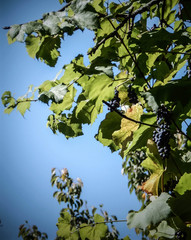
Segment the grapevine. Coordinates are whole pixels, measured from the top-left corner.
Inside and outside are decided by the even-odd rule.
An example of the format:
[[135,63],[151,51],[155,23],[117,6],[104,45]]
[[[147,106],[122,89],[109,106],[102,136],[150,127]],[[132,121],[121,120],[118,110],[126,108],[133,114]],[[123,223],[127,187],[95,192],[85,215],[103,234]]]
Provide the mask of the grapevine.
[[[82,34],[86,34],[87,30],[92,32],[94,46],[84,51],[76,44],[77,48],[74,59],[63,67],[53,80],[47,80],[37,87],[30,86],[27,93],[16,99],[10,91],[5,91],[2,95],[2,102],[8,115],[16,108],[23,116],[33,103],[41,102],[50,106],[50,113],[47,124],[54,134],[59,133],[64,135],[68,139],[83,135],[85,123],[88,125],[100,120],[99,115],[105,112],[105,104],[109,111],[104,116],[95,135],[96,140],[114,152],[119,153],[123,160],[121,173],[128,175],[128,186],[130,193],[134,192],[137,198],[142,204],[141,209],[127,213],[125,220],[119,220],[114,216],[110,218],[106,211],[101,211],[101,215],[97,214],[95,206],[90,212],[81,197],[83,184],[80,178],[75,180],[69,177],[68,169],[63,169],[60,175],[53,169],[51,183],[58,189],[54,194],[60,204],[65,205],[60,214],[58,221],[57,239],[86,239],[90,240],[99,239],[118,239],[119,233],[113,223],[126,221],[128,227],[136,229],[136,233],[151,239],[191,239],[191,211],[190,207],[191,191],[190,183],[191,179],[191,101],[190,97],[191,81],[191,50],[190,46],[191,32],[189,11],[190,7],[190,1],[178,0],[131,0],[127,1],[85,0],[59,0],[62,6],[59,10],[45,14],[38,20],[6,27],[9,44],[17,41],[25,43],[28,54],[54,68],[60,55],[68,56],[60,51],[62,40],[68,41],[66,35],[72,36],[76,31],[82,30]],[[22,225],[20,229],[20,236],[25,238],[25,234],[46,238],[45,234],[40,236],[38,228]]]

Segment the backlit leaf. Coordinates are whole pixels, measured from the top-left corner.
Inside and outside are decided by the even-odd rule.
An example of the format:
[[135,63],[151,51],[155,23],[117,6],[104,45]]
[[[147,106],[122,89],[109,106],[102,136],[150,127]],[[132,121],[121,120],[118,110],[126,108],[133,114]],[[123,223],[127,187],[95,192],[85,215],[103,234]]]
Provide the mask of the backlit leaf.
[[[133,138],[133,140],[130,144],[127,149],[128,152],[133,151],[142,147],[146,145],[148,139],[152,136],[153,130],[154,129],[149,126],[147,126],[142,124],[134,133]],[[141,122],[147,123],[150,124],[154,124],[156,120],[156,118],[154,114],[143,114],[141,117]]]
[[190,190],[191,190],[191,173],[184,173],[184,174],[180,179],[174,190],[180,194],[181,195],[183,195],[185,191]]
[[39,51],[41,43],[41,41],[40,37],[36,37],[32,35],[30,36],[28,36],[25,41],[26,45],[26,48],[28,53],[30,57],[34,58],[36,57],[36,53]]
[[[139,125],[139,124],[130,120],[123,118],[121,121],[121,129],[114,132],[112,135],[114,141],[117,146],[122,146],[122,144],[125,140],[130,141],[132,140],[132,133],[136,131],[138,129]],[[135,120],[139,121],[141,116],[143,112],[143,110],[141,106],[137,104],[138,105],[134,105],[126,111],[125,115],[130,118]]]
[[115,151],[119,149],[113,142],[112,137],[113,132],[119,129],[120,127],[121,121],[121,117],[115,112],[111,112],[107,114],[106,117],[101,123],[99,127],[98,133],[95,137],[97,140],[101,142],[104,146],[108,146],[111,150],[111,151]]
[[82,240],[87,240],[85,239],[94,240],[100,240],[105,238],[108,230],[107,225],[104,223],[105,219],[101,216],[97,214],[95,214],[94,217],[95,224],[93,226],[91,225],[85,224],[81,224],[80,227],[81,227],[79,231],[80,232],[80,236]]
[[30,105],[31,105],[30,101],[23,100],[23,101],[22,103],[22,99],[21,102],[18,102],[17,109],[21,114],[23,117],[25,113],[27,109],[28,111],[30,109]]
[[62,212],[62,217],[59,218],[58,221],[57,225],[58,229],[57,233],[58,237],[65,238],[63,239],[70,240],[77,240],[79,239],[79,235],[75,228],[71,226],[71,215],[67,212]]
[[141,164],[143,167],[151,172],[151,175],[147,181],[142,184],[141,189],[144,191],[153,195],[158,195],[158,187],[160,179],[164,171],[163,164],[163,163],[158,160],[153,154],[149,153],[149,157],[144,160]]
[[[60,44],[61,42],[59,37],[58,36],[56,37],[45,36],[42,40],[41,43],[39,50],[36,54],[36,58],[41,60],[42,61],[43,61],[48,65],[52,67],[54,67],[60,54],[58,50],[60,48]],[[47,50],[48,48],[48,52]]]

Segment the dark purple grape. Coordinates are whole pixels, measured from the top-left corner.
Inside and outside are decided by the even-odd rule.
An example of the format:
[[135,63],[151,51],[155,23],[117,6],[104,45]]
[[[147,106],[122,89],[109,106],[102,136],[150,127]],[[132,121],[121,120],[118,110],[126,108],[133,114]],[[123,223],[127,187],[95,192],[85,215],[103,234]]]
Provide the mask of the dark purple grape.
[[184,240],[186,238],[185,233],[180,230],[176,232],[175,235],[176,239],[180,240]]
[[112,112],[113,111],[115,110],[113,109],[117,109],[120,105],[120,99],[118,95],[118,92],[115,88],[115,94],[114,98],[108,103],[112,106],[107,108],[109,109],[108,110]]
[[138,103],[138,99],[134,89],[132,89],[132,85],[129,85],[128,92],[129,102],[133,104],[134,104]]
[[159,126],[153,132],[153,139],[157,146],[158,152],[162,159],[167,159],[169,158],[170,148],[169,142],[170,138],[170,113],[166,107],[166,106],[162,104],[158,109],[157,114],[157,123]]

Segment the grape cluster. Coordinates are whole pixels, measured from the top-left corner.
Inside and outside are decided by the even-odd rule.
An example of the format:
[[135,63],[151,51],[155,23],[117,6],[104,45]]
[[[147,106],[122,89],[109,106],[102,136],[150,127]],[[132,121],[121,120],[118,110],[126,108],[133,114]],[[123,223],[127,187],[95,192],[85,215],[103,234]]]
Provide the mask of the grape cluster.
[[115,93],[114,98],[108,103],[112,106],[107,108],[109,109],[108,110],[112,112],[112,111],[120,106],[120,99],[118,95],[118,92],[115,88]]
[[158,152],[162,159],[168,158],[169,157],[170,149],[169,141],[170,139],[170,113],[167,108],[163,105],[162,105],[158,108],[157,115],[157,125],[160,126],[156,128],[153,132],[153,139],[157,146]]
[[128,93],[129,101],[130,103],[134,104],[138,103],[138,99],[134,89],[132,89],[132,85],[130,84],[128,89]]
[[183,240],[186,238],[185,233],[179,230],[179,232],[178,230],[175,234],[176,239]]

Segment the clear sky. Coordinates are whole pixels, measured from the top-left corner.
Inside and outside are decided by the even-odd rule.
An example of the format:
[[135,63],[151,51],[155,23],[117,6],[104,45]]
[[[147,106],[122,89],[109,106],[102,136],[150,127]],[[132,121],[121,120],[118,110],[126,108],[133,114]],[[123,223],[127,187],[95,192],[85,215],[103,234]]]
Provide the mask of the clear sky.
[[[68,140],[62,135],[55,135],[46,126],[46,120],[50,112],[45,104],[39,103],[34,103],[31,108],[31,111],[26,113],[24,119],[18,112],[14,111],[9,115],[4,114],[2,104],[0,104],[0,130],[1,134],[0,143],[0,218],[4,227],[0,227],[0,240],[13,240],[17,239],[19,225],[28,220],[31,225],[37,225],[40,231],[46,232],[51,240],[55,238],[56,234],[56,223],[59,216],[59,212],[64,205],[59,205],[57,201],[52,196],[54,190],[50,185],[51,168],[55,167],[59,169],[68,168],[71,177],[75,178],[80,177],[84,183],[83,198],[88,201],[88,206],[98,206],[103,202],[104,208],[110,215],[115,215],[120,219],[125,219],[130,209],[138,210],[140,206],[134,195],[130,195],[127,185],[127,177],[121,175],[121,169],[122,159],[116,154],[111,154],[110,150],[105,147],[94,139],[100,120],[103,119],[104,115],[100,117],[93,126],[84,127],[85,135],[74,139]],[[0,87],[0,96],[5,90],[10,90],[16,98],[23,95],[26,92],[29,85],[39,86],[43,81],[53,79],[62,67],[63,65],[68,63],[79,53],[86,53],[88,48],[92,46],[92,33],[86,31],[82,34],[79,30],[73,37],[67,37],[62,44],[61,53],[62,56],[54,69],[29,57],[25,48],[24,44],[18,43],[8,45],[6,34],[6,30],[0,28],[0,70],[1,74]],[[15,1],[12,0],[8,1],[1,1],[0,10],[0,27],[23,23],[41,18],[43,13],[59,9],[60,5],[58,0],[40,0],[27,1],[21,0]],[[117,225],[123,237],[129,233],[133,240],[140,239],[140,237],[136,237],[133,231],[129,232],[125,223],[121,223]]]

